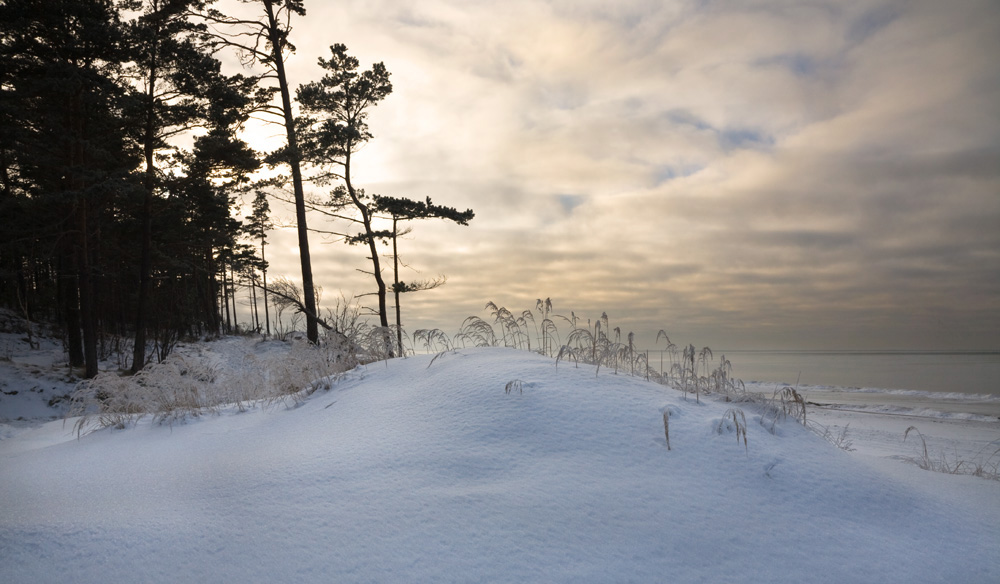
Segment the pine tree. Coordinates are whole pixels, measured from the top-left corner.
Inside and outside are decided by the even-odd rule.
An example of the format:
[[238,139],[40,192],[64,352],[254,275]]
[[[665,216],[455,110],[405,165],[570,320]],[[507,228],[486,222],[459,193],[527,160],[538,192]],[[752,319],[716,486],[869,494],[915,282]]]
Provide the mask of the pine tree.
[[125,7],[142,14],[129,23],[127,36],[133,57],[133,75],[141,81],[141,92],[137,114],[145,165],[143,177],[143,203],[141,213],[141,250],[132,371],[136,372],[145,365],[146,323],[152,276],[152,204],[159,184],[156,154],[171,147],[169,140],[199,127],[209,126],[219,139],[234,141],[233,131],[246,119],[254,105],[252,92],[257,80],[238,76],[222,76],[220,63],[212,54],[211,46],[202,39],[203,26],[193,23],[191,11],[204,7],[205,2],[197,0],[131,0]]
[[460,225],[466,225],[475,217],[472,208],[461,212],[451,207],[434,205],[429,197],[422,201],[376,195],[374,199],[374,210],[378,213],[388,215],[392,221],[392,229],[387,232],[377,232],[374,236],[391,240],[393,255],[393,272],[394,280],[392,288],[394,295],[397,336],[397,342],[402,346],[402,330],[400,294],[428,290],[442,286],[447,279],[443,276],[436,279],[413,282],[404,282],[399,280],[399,266],[398,237],[410,232],[399,230],[399,222],[418,219],[439,218],[453,221]]
[[58,272],[58,294],[67,331],[70,360],[75,365],[83,364],[88,378],[97,374],[98,304],[95,298],[95,281],[114,271],[101,251],[119,201],[129,193],[129,176],[137,161],[134,136],[124,114],[129,107],[130,89],[122,78],[122,65],[125,60],[122,26],[113,2],[106,0],[10,0],[0,4],[0,60],[7,71],[3,92],[3,113],[15,124],[4,132],[14,142],[4,149],[4,172],[6,185],[23,189],[22,209],[32,209],[20,237],[37,241],[48,239],[49,257]]
[[258,21],[229,16],[215,9],[201,10],[199,15],[210,27],[210,34],[216,44],[235,48],[248,66],[263,65],[276,82],[281,104],[264,110],[279,117],[286,131],[286,147],[271,157],[271,162],[286,164],[290,166],[295,205],[299,252],[303,284],[304,308],[307,324],[307,338],[314,343],[318,341],[318,328],[316,298],[311,265],[299,142],[295,125],[288,79],[285,67],[285,54],[296,49],[289,40],[290,22],[292,15],[305,16],[305,10],[302,0],[241,0],[247,4],[258,5],[262,11]]
[[331,57],[327,59],[319,58],[319,64],[327,72],[320,81],[302,85],[297,91],[297,99],[304,113],[296,122],[302,137],[303,158],[323,171],[317,178],[321,182],[343,180],[344,184],[334,189],[331,201],[332,206],[352,205],[358,211],[364,230],[360,235],[348,239],[348,243],[362,243],[368,246],[377,288],[379,317],[381,326],[388,328],[386,296],[387,290],[383,277],[372,222],[372,206],[363,189],[354,187],[351,174],[352,154],[374,136],[368,131],[367,118],[369,108],[376,105],[392,92],[388,72],[383,63],[377,63],[368,71],[358,72],[359,63],[356,58],[347,54],[347,48],[342,43],[331,46]]
[[252,214],[246,218],[246,233],[260,242],[260,260],[259,265],[262,276],[262,285],[265,314],[265,321],[266,335],[270,337],[270,319],[268,303],[267,274],[267,263],[265,255],[265,247],[267,243],[267,231],[273,228],[273,223],[270,219],[270,208],[266,193],[262,190],[257,190],[252,206]]

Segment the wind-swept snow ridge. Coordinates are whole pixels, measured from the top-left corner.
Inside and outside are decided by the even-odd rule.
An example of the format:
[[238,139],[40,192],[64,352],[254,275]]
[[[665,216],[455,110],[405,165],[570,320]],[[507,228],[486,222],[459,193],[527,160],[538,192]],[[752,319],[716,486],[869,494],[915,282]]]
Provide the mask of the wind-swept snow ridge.
[[[721,425],[727,404],[685,401],[679,393],[633,378],[560,364],[533,354],[505,349],[469,349],[456,352],[376,363],[354,370],[329,392],[316,392],[303,406],[225,414],[168,427],[143,423],[128,431],[99,431],[76,440],[57,422],[37,430],[63,435],[64,440],[32,438],[37,449],[18,444],[21,434],[0,442],[0,582],[210,581],[215,582],[521,582],[1000,582],[997,512],[977,513],[969,502],[931,494],[864,465],[790,420],[771,434],[746,410],[748,448]],[[996,483],[970,477],[947,477],[955,481],[982,481],[987,498],[998,502]],[[666,448],[662,413],[669,408],[671,451]],[[520,379],[520,391],[505,392],[507,382]]]

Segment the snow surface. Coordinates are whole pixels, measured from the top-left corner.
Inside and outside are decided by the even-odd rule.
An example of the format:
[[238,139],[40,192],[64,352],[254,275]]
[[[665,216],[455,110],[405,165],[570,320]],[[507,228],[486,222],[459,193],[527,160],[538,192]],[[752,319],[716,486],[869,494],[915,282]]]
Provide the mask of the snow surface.
[[[657,582],[1000,582],[1000,482],[928,472],[871,451],[845,453],[789,419],[770,434],[747,408],[747,447],[723,420],[731,404],[692,398],[643,380],[563,363],[529,353],[491,347],[375,363],[348,373],[329,391],[317,392],[298,407],[272,406],[239,413],[234,409],[168,426],[145,421],[126,431],[101,430],[76,439],[71,422],[53,421],[10,430],[0,442],[0,582]],[[671,451],[667,449],[662,414],[669,410]],[[504,391],[511,380],[522,380],[521,390]]]

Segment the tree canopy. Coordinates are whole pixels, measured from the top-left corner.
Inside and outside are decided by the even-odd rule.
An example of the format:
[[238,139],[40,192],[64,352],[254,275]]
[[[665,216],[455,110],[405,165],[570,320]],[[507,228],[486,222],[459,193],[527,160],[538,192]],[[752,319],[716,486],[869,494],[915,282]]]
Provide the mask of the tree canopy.
[[[369,194],[355,185],[351,171],[352,155],[373,137],[367,117],[392,91],[389,72],[381,62],[364,71],[343,44],[334,44],[318,62],[324,73],[321,79],[301,84],[295,94],[301,115],[296,117],[284,60],[293,50],[291,20],[306,16],[302,0],[240,0],[260,9],[256,19],[226,14],[211,0],[6,0],[0,3],[0,225],[0,306],[16,309],[29,322],[45,318],[62,326],[70,362],[86,376],[96,375],[98,362],[113,350],[132,359],[122,366],[136,372],[152,358],[162,359],[180,336],[215,336],[245,326],[270,333],[274,322],[268,306],[293,307],[306,318],[308,340],[317,342],[320,319],[308,245],[306,182],[329,190],[329,203],[362,228],[345,239],[367,247],[377,290],[381,326],[388,328],[387,290],[378,243],[392,243],[393,283],[399,329],[399,294],[439,286],[444,280],[400,282],[397,243],[400,222],[438,217],[466,226],[474,214],[425,201]],[[279,274],[269,287],[265,247],[274,224],[268,200],[291,186],[302,273],[301,287]],[[248,119],[269,115],[286,129],[286,143],[274,153],[258,153],[242,137]],[[233,51],[256,72],[225,73],[220,57],[222,51]],[[291,176],[255,180],[254,173],[267,165],[290,169]],[[257,290],[264,298],[264,324],[258,313]],[[250,306],[250,319],[237,301],[237,291]]]

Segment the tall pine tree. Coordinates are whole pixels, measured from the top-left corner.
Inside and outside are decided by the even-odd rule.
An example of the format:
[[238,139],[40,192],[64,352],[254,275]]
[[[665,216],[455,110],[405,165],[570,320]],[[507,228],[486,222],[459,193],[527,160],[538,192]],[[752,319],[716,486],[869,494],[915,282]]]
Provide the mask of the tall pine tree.
[[266,110],[278,117],[286,132],[286,146],[270,160],[276,163],[287,164],[290,169],[294,198],[300,262],[303,283],[304,309],[307,325],[307,338],[314,343],[318,341],[318,318],[308,238],[305,198],[301,168],[302,160],[292,107],[289,82],[285,66],[286,53],[295,51],[295,46],[289,41],[291,16],[304,16],[306,11],[302,0],[240,0],[245,4],[252,4],[260,8],[259,18],[255,20],[231,16],[214,9],[201,10],[199,15],[210,28],[212,38],[218,45],[236,48],[247,66],[261,65],[267,70],[276,83],[281,103]]
[[4,111],[15,126],[3,130],[13,141],[14,147],[5,149],[5,176],[17,178],[33,209],[29,223],[40,231],[30,237],[47,239],[48,255],[58,274],[58,294],[66,327],[71,363],[85,366],[85,376],[97,375],[98,304],[95,300],[95,282],[108,273],[101,250],[103,228],[111,219],[118,199],[128,193],[128,177],[136,162],[135,140],[124,113],[129,107],[130,88],[122,80],[122,64],[125,60],[122,26],[114,3],[108,0],[9,0],[0,6],[0,60],[8,70],[3,90]]
[[141,92],[137,113],[144,159],[143,186],[143,203],[141,211],[141,255],[138,268],[139,287],[136,305],[135,332],[132,371],[139,371],[146,362],[146,324],[152,277],[152,202],[160,185],[156,154],[171,147],[170,140],[197,128],[209,128],[216,140],[236,141],[234,133],[253,110],[256,80],[239,76],[222,76],[220,63],[212,54],[212,47],[203,36],[205,26],[194,22],[192,11],[204,9],[206,2],[199,0],[129,0],[127,9],[142,13],[129,24],[127,37],[133,58],[134,77],[139,81]]

